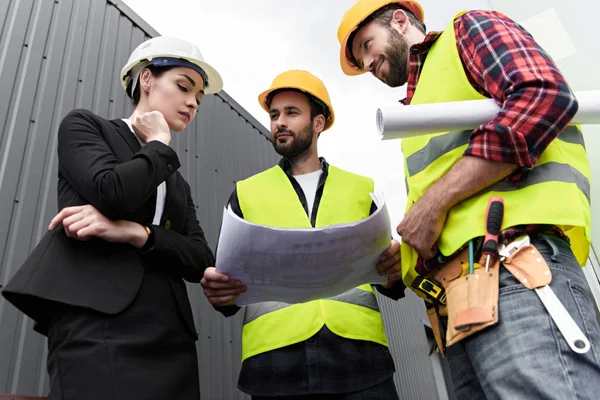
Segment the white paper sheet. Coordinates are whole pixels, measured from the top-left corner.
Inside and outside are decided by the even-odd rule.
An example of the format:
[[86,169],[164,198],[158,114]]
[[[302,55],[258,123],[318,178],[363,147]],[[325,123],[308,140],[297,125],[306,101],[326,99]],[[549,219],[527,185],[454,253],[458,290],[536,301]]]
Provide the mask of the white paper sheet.
[[388,278],[377,274],[376,267],[380,256],[390,243],[391,234],[389,214],[382,196],[371,194],[378,210],[364,220],[349,224],[335,225],[323,228],[282,229],[253,224],[241,219],[228,209],[224,211],[216,258],[216,270],[238,280],[247,286],[247,291],[236,299],[235,303],[240,306],[265,301],[278,301],[288,303],[297,303],[334,296],[365,283],[386,283]]
[[[378,109],[376,115],[377,130],[384,140],[396,139],[452,131],[471,130],[482,124],[488,123],[498,112],[500,108],[492,98],[491,99],[477,100],[437,103],[389,107]],[[570,124],[600,124],[600,90],[589,90],[575,93],[578,103],[578,111]]]

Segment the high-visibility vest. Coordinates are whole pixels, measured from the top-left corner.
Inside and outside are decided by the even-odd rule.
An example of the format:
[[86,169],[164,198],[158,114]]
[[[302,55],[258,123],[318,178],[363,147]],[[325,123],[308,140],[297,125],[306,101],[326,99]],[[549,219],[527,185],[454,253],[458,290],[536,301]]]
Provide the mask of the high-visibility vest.
[[[443,255],[451,255],[471,239],[485,234],[485,212],[489,198],[495,195],[503,197],[505,205],[502,229],[522,224],[548,224],[558,226],[569,236],[573,250],[581,265],[585,265],[588,256],[591,231],[590,186],[590,170],[580,127],[570,125],[561,132],[557,139],[552,141],[523,181],[516,183],[501,181],[453,207],[448,214],[445,224],[437,245]],[[447,132],[402,139],[405,174],[408,189],[407,210],[420,199],[428,188],[448,171],[462,156],[468,145],[471,130],[454,132]],[[463,68],[457,47],[453,20],[429,50],[411,104],[420,104],[485,99],[470,84]],[[404,283],[409,287],[418,273],[414,270],[419,254],[411,247],[403,242],[401,250]]]
[[[242,361],[256,355],[307,340],[316,333],[325,325],[336,335],[350,339],[371,341],[387,346],[384,326],[372,285],[365,284],[331,298],[292,305],[278,302],[266,302],[246,306],[242,334]],[[311,228],[311,223],[288,177],[278,165],[263,172],[237,183],[237,196],[245,220],[258,224],[281,228]],[[359,221],[369,216],[372,199],[369,194],[374,190],[373,180],[330,166],[316,216],[315,228],[338,224]]]

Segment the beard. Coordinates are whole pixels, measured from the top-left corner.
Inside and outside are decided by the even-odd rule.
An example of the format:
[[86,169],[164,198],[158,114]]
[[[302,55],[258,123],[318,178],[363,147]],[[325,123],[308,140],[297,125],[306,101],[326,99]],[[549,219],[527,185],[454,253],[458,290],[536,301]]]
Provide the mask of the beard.
[[[289,159],[294,159],[306,152],[312,145],[314,133],[312,126],[312,122],[309,122],[299,133],[295,132],[289,129],[278,129],[273,136],[272,141],[273,146],[276,152],[283,157]],[[274,136],[282,132],[286,132],[292,136],[286,143],[278,143]]]
[[387,46],[384,53],[389,65],[389,72],[386,74],[379,78],[390,87],[398,87],[404,85],[408,79],[408,58],[409,48],[407,39],[394,29],[390,29],[390,35]]

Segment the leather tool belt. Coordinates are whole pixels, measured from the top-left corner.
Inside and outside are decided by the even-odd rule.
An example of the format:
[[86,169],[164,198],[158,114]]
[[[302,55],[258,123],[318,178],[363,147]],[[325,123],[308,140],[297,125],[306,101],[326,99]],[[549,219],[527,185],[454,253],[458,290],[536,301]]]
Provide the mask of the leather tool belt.
[[[532,244],[517,249],[507,257],[496,258],[495,262],[491,265],[487,273],[480,264],[474,263],[474,274],[468,274],[468,249],[463,250],[447,263],[430,273],[429,278],[437,282],[444,288],[446,304],[428,304],[427,314],[430,321],[436,343],[443,357],[445,357],[445,348],[454,344],[475,333],[494,325],[498,322],[499,274],[501,264],[515,276],[525,287],[532,289],[549,284],[551,280],[551,271],[539,252]],[[445,322],[445,329],[441,328]]]

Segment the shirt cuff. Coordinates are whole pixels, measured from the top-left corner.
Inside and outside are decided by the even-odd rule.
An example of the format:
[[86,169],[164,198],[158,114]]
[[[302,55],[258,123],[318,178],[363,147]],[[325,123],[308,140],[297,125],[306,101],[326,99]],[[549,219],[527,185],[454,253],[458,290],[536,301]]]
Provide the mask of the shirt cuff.
[[387,288],[382,285],[377,284],[373,285],[378,292],[383,295],[394,300],[398,300],[401,298],[405,297],[405,291],[406,287],[402,280],[397,280],[391,287]]
[[469,144],[464,154],[489,160],[495,162],[518,165],[523,168],[533,168],[539,156],[530,154],[528,143],[523,135],[504,125],[494,124],[488,124],[481,126],[472,132]]

